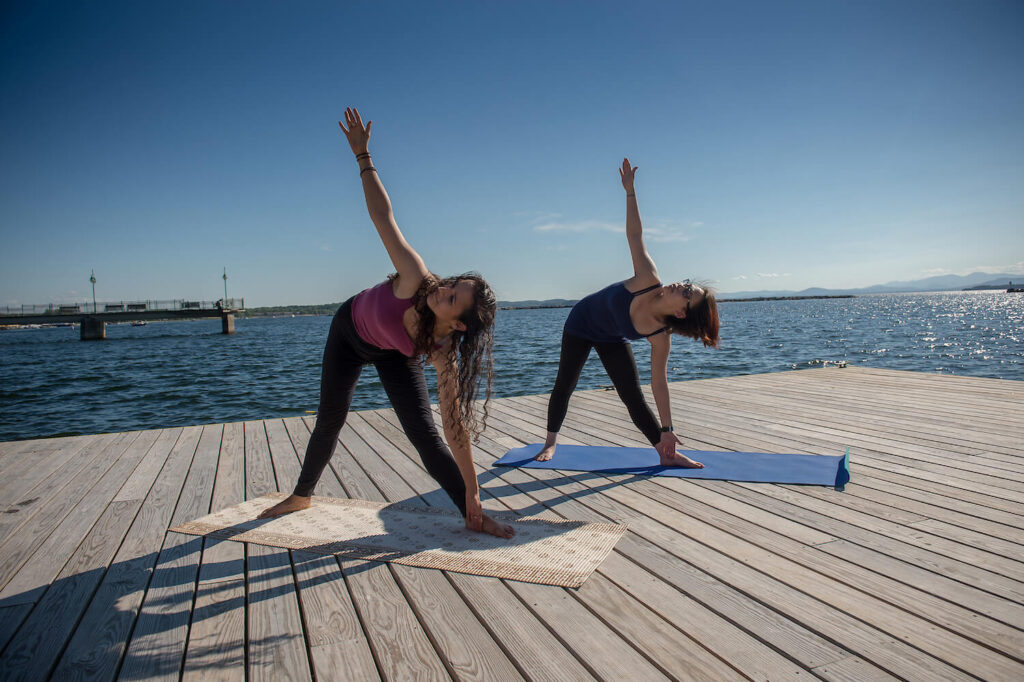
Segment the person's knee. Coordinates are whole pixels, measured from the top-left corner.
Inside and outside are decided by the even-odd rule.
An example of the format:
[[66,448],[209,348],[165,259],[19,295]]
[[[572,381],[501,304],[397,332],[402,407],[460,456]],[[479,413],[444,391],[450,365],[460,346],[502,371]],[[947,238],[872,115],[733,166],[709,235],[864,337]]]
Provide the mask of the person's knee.
[[423,445],[427,444],[440,440],[440,437],[436,425],[432,419],[424,419],[408,423],[403,423],[403,429],[409,439],[418,449]]
[[347,412],[340,414],[318,414],[314,426],[313,435],[321,436],[336,437],[343,427],[347,416]]

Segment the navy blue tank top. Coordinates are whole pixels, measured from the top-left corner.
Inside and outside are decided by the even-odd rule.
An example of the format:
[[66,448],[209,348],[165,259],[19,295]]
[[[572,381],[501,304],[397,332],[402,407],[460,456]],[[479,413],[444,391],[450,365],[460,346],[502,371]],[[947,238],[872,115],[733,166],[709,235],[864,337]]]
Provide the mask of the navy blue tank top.
[[634,297],[660,287],[660,283],[634,293],[629,291],[623,282],[618,282],[583,298],[573,307],[565,323],[564,330],[573,335],[594,342],[618,342],[646,338],[662,332],[664,328],[647,335],[639,334],[633,325],[630,316],[630,304]]

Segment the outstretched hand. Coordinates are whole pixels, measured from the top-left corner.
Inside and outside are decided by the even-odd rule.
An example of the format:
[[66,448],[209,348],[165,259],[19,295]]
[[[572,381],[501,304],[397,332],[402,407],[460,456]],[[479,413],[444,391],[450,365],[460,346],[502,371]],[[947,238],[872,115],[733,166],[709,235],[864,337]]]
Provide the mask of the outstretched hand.
[[634,176],[639,167],[632,167],[628,158],[624,158],[621,169],[619,171],[622,184],[627,193],[634,193]]
[[364,127],[364,125],[357,109],[351,107],[346,109],[344,118],[346,122],[339,121],[339,125],[346,137],[354,154],[368,153],[368,145],[372,121],[368,121]]

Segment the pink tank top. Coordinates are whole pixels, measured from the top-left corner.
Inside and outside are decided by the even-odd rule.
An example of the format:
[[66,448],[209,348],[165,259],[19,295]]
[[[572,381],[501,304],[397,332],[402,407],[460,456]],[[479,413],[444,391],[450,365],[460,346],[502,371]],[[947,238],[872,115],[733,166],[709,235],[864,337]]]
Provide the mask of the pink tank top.
[[394,295],[392,281],[387,281],[358,293],[352,304],[352,317],[357,333],[361,339],[381,349],[396,350],[409,357],[413,357],[415,346],[413,340],[409,337],[403,323],[403,316],[406,310],[413,306],[413,299],[399,299]]

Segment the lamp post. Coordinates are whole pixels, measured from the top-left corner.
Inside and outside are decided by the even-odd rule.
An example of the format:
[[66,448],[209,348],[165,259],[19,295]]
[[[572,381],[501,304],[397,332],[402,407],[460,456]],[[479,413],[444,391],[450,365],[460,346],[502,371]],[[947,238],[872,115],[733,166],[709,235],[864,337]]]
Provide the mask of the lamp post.
[[94,314],[96,314],[97,310],[95,292],[95,287],[96,279],[94,274],[94,270],[91,271],[91,275],[89,280],[92,285],[92,289],[94,308]]
[[224,286],[224,306],[226,307],[228,306],[227,289],[227,281],[228,277],[226,274],[226,267],[225,265],[223,274]]

